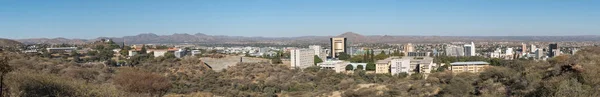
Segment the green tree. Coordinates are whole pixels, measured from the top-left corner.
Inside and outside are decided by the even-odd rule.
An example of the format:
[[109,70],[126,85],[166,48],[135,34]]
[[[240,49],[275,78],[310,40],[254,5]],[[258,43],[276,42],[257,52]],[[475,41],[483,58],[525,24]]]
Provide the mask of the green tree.
[[359,55],[352,57],[347,61],[358,63],[364,63],[365,61],[364,62],[364,57],[363,56],[365,55]]
[[401,56],[401,54],[399,50],[400,49],[397,49],[394,51],[395,52],[390,55],[392,56]]
[[129,50],[132,49],[128,46],[124,46],[119,52],[120,55],[123,56],[128,56],[129,54]]
[[282,60],[281,59],[277,57],[278,58],[272,58],[271,60],[273,65],[274,64],[281,64],[282,62]]
[[363,65],[358,65],[357,68],[359,70],[363,70],[364,69]]
[[369,55],[370,53],[368,62],[374,62],[374,53],[373,49],[371,49]]
[[246,57],[252,57],[249,52],[245,52],[244,55]]
[[436,69],[437,72],[442,72],[446,70],[447,70],[447,68],[451,65],[449,63],[445,63],[445,65],[441,66]]
[[321,60],[321,58],[316,55],[314,57],[314,65],[318,65],[316,64],[319,63],[323,62],[323,60]]
[[376,64],[372,62],[368,63],[367,62],[366,69],[368,71],[372,71],[376,70]]
[[274,64],[279,64],[283,63],[281,59],[281,55],[283,55],[279,52],[277,52],[275,56],[271,58],[271,63]]
[[177,58],[174,54],[173,52],[166,52],[164,55],[165,58],[168,59],[172,59]]
[[349,64],[350,65],[348,65],[344,68],[347,70],[353,70],[355,68],[353,66]]
[[363,62],[368,62],[366,61],[370,59],[368,58],[370,54],[369,55],[369,50],[367,49],[368,50],[364,50],[366,51],[363,56]]
[[384,51],[380,51],[382,52],[380,53],[379,54],[375,56],[375,60],[381,60],[385,59],[389,57],[390,56],[386,55]]
[[77,63],[80,62],[81,62],[80,56],[81,56],[78,52],[74,50],[75,51],[71,51],[70,57],[71,55],[73,57],[72,61]]
[[144,44],[141,49],[138,53],[139,54],[146,54],[147,52],[146,46]]
[[415,73],[411,75],[410,74],[410,78],[413,80],[420,80],[424,78],[424,76],[420,73]]
[[344,52],[340,52],[342,53],[339,53],[338,58],[340,60],[347,60],[351,58],[351,56]]

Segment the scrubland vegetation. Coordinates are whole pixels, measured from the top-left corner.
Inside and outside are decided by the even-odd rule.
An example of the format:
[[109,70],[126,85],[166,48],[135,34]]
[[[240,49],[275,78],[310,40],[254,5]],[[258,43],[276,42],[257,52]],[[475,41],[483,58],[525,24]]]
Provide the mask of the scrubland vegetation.
[[480,74],[464,73],[455,74],[443,69],[429,75],[427,79],[416,76],[377,74],[370,74],[360,70],[350,74],[336,73],[331,70],[322,70],[317,67],[312,67],[302,70],[290,68],[286,66],[267,63],[242,63],[219,72],[214,71],[206,66],[196,57],[187,57],[182,59],[170,58],[151,58],[141,61],[138,65],[132,66],[116,67],[112,65],[107,65],[103,62],[81,63],[41,57],[35,57],[9,52],[2,52],[1,57],[3,57],[0,65],[2,72],[2,96],[24,96],[28,97],[53,96],[87,97],[91,96],[110,97],[163,96],[251,96],[255,97],[276,96],[300,96],[304,97],[325,96],[368,97],[382,96],[386,97],[393,96],[442,96],[453,97],[476,96],[494,97],[503,96],[550,96],[571,97],[576,96],[595,97],[600,96],[600,48],[586,48],[573,55],[564,55],[545,61],[517,60],[495,60],[501,61]]

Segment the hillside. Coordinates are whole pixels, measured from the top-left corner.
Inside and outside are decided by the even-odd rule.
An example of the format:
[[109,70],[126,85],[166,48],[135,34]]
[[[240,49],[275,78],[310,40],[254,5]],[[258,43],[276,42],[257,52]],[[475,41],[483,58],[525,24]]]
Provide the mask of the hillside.
[[21,45],[24,45],[22,43],[17,41],[8,39],[4,39],[0,38],[0,46],[5,47],[13,47]]

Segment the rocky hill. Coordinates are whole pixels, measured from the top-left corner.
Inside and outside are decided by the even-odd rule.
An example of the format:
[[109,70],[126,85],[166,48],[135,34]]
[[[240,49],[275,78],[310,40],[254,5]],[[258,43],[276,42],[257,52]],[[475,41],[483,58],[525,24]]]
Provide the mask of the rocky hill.
[[18,46],[23,45],[22,43],[17,41],[8,39],[4,39],[0,38],[0,47],[14,47]]

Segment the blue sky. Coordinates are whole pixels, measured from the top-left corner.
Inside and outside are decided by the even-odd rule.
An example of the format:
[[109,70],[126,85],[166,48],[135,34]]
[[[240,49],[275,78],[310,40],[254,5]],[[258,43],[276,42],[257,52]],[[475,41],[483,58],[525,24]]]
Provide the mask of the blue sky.
[[25,38],[54,38],[58,37],[90,39],[102,36],[115,37],[134,35],[142,33],[153,33],[161,35],[169,35],[175,33],[202,33],[210,35],[251,36],[280,37],[337,35],[350,31],[365,35],[420,35],[459,36],[523,36],[540,35],[549,36],[572,35],[600,35],[600,1],[586,0],[416,0],[412,1],[404,0],[0,0],[0,38],[20,39]]

